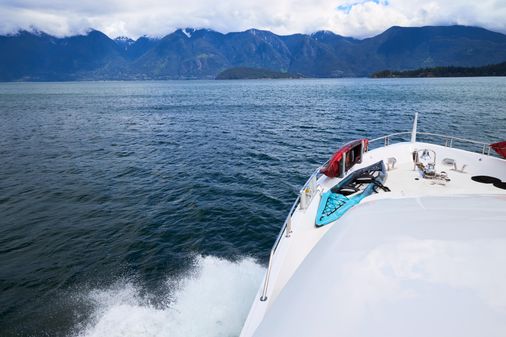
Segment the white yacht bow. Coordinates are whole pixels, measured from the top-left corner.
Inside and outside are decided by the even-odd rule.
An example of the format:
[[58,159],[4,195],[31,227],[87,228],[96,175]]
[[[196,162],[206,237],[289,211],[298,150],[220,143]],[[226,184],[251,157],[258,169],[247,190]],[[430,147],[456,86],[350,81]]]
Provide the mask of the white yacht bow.
[[[241,337],[286,336],[425,336],[506,336],[506,160],[492,156],[489,144],[452,137],[416,132],[416,115],[413,130],[357,143],[336,157],[335,177],[320,174],[320,169],[316,170],[305,185],[293,206],[271,252],[268,270],[241,333]],[[330,192],[346,201],[362,195],[355,204],[321,226],[315,226],[317,214],[321,215],[324,205],[320,205]],[[381,160],[388,172],[379,189],[373,178],[367,178],[375,193],[364,194],[363,184],[349,184],[351,175]],[[480,147],[479,153],[456,148],[457,143]],[[440,137],[442,144],[418,141],[422,137]],[[383,146],[367,151],[367,143],[374,144],[383,141]],[[410,135],[410,141],[392,142]],[[327,171],[332,162],[325,164]]]

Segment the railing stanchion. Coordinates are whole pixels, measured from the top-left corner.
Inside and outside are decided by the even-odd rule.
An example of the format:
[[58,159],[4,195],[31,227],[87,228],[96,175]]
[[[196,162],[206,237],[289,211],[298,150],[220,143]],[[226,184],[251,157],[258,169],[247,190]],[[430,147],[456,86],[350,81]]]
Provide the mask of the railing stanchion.
[[363,159],[364,151],[365,153],[364,149],[365,151],[364,147],[365,143],[364,145],[364,140],[361,141],[361,146],[360,151],[361,149],[360,155],[360,159],[359,157],[358,163],[362,163]]
[[271,249],[269,260],[269,262],[265,278],[264,283],[263,291],[262,292],[262,296],[260,297],[260,301],[265,301],[267,300],[267,296],[266,295],[269,281],[271,269],[272,260],[274,252],[274,246],[273,249]]
[[417,134],[417,126],[418,116],[418,112],[415,112],[411,134],[411,140],[410,138],[411,143],[415,143],[416,142]]
[[343,153],[342,158],[340,163],[341,167],[341,171],[339,176],[340,178],[344,177],[346,169],[346,160],[347,154],[345,153]]
[[285,232],[285,237],[288,238],[290,237],[291,229],[291,217],[289,217],[287,221],[287,224]]

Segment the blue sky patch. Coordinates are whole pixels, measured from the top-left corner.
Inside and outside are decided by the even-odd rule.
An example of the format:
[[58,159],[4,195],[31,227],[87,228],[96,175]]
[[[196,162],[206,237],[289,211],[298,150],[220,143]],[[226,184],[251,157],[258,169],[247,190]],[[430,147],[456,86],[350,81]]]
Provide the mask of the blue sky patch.
[[354,6],[361,5],[370,2],[377,4],[383,5],[384,6],[388,6],[388,0],[364,0],[362,1],[361,1],[345,4],[337,6],[336,9],[345,13],[348,14]]

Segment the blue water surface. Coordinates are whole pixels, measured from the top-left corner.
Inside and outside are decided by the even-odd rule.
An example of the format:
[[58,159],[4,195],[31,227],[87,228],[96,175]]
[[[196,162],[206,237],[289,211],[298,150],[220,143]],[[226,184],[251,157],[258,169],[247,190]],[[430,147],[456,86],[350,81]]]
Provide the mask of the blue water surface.
[[196,256],[213,256],[234,261],[249,257],[265,264],[271,246],[298,190],[309,174],[344,142],[361,137],[375,138],[384,134],[410,130],[414,112],[420,113],[419,129],[491,142],[506,138],[506,78],[452,78],[446,79],[353,79],[307,80],[111,82],[19,83],[0,83],[0,336],[66,336],[78,333],[94,312],[93,304],[80,300],[78,294],[88,289],[105,288],[121,279],[135,280],[142,290],[153,294],[153,306],[158,294],[163,294],[167,278],[176,278],[191,269]]

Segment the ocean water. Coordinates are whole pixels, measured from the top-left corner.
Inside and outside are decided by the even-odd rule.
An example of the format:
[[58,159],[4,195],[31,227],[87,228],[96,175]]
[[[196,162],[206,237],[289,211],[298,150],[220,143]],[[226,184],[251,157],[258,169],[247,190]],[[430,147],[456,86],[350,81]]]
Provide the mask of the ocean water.
[[490,142],[506,139],[506,78],[461,78],[457,79],[361,79],[305,80],[21,83],[0,83],[0,336],[185,336],[237,336],[258,288],[272,244],[297,192],[309,174],[344,142],[360,137],[374,138],[384,134],[409,130],[414,112],[420,112],[419,130],[448,134]]

